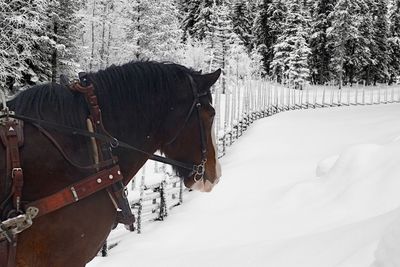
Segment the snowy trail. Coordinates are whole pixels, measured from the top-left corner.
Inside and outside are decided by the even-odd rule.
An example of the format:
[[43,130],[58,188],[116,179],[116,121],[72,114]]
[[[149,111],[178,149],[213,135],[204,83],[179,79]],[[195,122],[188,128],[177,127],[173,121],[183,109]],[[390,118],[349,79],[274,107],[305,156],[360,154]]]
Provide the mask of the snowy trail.
[[[335,266],[348,267],[369,266],[374,262],[376,249],[393,222],[400,217],[400,139],[400,104],[298,111],[283,113],[256,122],[228,152],[222,161],[223,176],[219,185],[211,194],[190,193],[183,206],[173,209],[166,221],[148,224],[141,235],[131,234],[120,228],[113,232],[111,242],[120,241],[119,245],[111,250],[109,258],[97,258],[87,265],[91,267],[112,266],[261,266],[288,267],[294,266],[321,267]],[[392,241],[380,244],[384,260]]]

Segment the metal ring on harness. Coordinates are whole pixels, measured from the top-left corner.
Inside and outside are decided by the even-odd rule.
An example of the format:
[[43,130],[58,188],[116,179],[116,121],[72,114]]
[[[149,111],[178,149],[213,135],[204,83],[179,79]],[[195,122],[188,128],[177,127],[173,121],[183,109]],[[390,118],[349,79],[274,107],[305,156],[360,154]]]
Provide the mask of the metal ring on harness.
[[201,160],[203,161],[198,165],[194,165],[193,168],[194,174],[194,178],[193,178],[196,183],[204,178],[205,170],[205,165],[207,161],[206,157],[205,159]]
[[119,143],[118,138],[117,140],[114,136],[110,142],[110,146],[113,148],[117,148],[119,145]]

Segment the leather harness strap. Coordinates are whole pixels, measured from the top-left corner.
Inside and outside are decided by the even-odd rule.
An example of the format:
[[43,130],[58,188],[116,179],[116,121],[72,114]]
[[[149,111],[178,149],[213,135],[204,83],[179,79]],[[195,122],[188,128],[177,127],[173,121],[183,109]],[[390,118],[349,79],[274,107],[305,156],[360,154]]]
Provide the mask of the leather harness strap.
[[[71,84],[70,89],[77,92],[83,93],[89,106],[90,114],[89,118],[94,132],[108,136],[112,141],[116,140],[103,126],[101,111],[99,107],[97,97],[95,93],[95,89],[88,77],[86,73],[82,72],[79,76],[80,81]],[[117,222],[130,226],[135,222],[135,218],[132,212],[124,190],[125,187],[122,180],[113,184],[110,190],[108,188],[109,195],[111,199],[116,205],[118,210],[117,215]],[[112,160],[115,158],[111,152],[110,146],[117,145],[112,142],[106,142],[100,139],[95,139],[97,155],[100,161]]]
[[25,205],[26,209],[30,208],[30,207],[38,209],[38,213],[36,217],[39,217],[57,210],[78,201],[87,197],[110,186],[115,183],[122,181],[123,177],[120,170],[118,165],[111,168],[103,170],[88,177],[82,180],[63,189],[58,192],[46,197],[29,203]]
[[[11,189],[13,210],[9,212],[10,214],[17,215],[21,214],[21,202],[23,182],[23,174],[20,159],[19,146],[23,146],[23,122],[18,120],[6,120],[1,127],[1,139],[6,148],[7,170],[7,176],[6,180],[11,179]],[[16,266],[17,233],[8,233],[8,239],[4,240],[0,240],[0,260],[1,266],[13,267]]]
[[7,157],[9,157],[7,161],[9,166],[8,169],[10,174],[11,172],[12,183],[13,205],[17,213],[21,212],[20,205],[22,192],[23,182],[23,175],[20,161],[20,157],[17,132],[18,122],[15,120],[10,120],[5,123],[6,138],[8,142],[7,149]]

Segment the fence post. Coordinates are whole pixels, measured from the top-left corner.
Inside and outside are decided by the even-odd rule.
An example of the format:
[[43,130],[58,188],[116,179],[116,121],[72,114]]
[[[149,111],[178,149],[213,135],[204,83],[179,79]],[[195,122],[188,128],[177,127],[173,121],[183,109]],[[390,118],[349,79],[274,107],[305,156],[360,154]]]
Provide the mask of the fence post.
[[384,98],[384,103],[387,104],[388,102],[388,87],[389,86],[385,85]]
[[355,96],[355,103],[353,104],[358,105],[358,88],[356,85]]
[[350,88],[348,88],[347,91],[347,105],[350,106],[351,105],[350,96]]
[[317,92],[318,92],[317,88],[314,89],[313,104],[313,108],[315,109],[316,108],[317,100]]
[[378,85],[378,104],[382,103],[381,102],[381,89]]
[[138,206],[137,226],[137,233],[140,234],[142,229],[141,230],[142,224],[142,220],[141,215],[143,207],[143,200],[145,185],[145,166],[142,167],[142,172],[140,188],[140,196]]
[[365,105],[365,86],[363,86],[362,95],[362,105]]
[[184,187],[183,183],[183,179],[178,179],[180,180],[179,187],[180,187],[179,194],[179,204],[182,204],[183,202],[183,185]]
[[371,89],[370,92],[371,92],[370,97],[370,105],[373,105],[374,101],[374,89]]
[[391,103],[395,102],[394,101],[394,88],[392,84],[391,89]]

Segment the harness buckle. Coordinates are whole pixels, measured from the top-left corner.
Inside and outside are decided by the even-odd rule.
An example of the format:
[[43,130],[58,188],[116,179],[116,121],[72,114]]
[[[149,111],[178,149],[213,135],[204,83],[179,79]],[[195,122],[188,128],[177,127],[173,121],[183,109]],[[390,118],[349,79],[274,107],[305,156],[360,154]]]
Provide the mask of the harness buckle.
[[36,217],[39,212],[38,208],[32,207],[27,208],[27,209],[25,214],[21,214],[15,217],[10,218],[2,222],[0,222],[0,240],[4,240],[5,238],[8,242],[12,243],[14,239],[14,236],[30,227],[33,223],[32,219]]
[[205,170],[205,165],[207,161],[206,157],[205,159],[201,160],[203,161],[198,165],[194,165],[193,167],[194,177],[194,181],[197,182],[203,179],[204,178]]
[[15,173],[18,172],[22,172],[22,168],[13,168],[11,174],[12,174],[12,178],[16,177],[15,176]]

